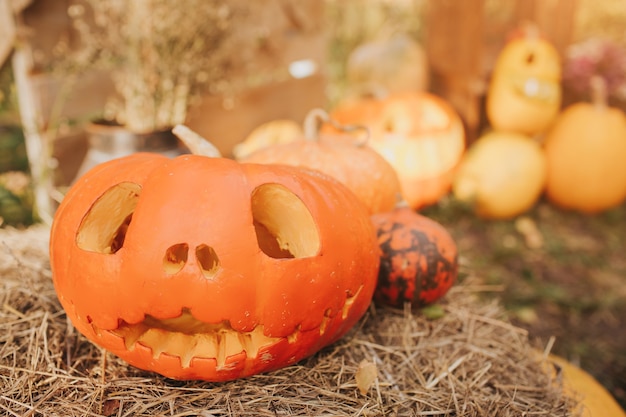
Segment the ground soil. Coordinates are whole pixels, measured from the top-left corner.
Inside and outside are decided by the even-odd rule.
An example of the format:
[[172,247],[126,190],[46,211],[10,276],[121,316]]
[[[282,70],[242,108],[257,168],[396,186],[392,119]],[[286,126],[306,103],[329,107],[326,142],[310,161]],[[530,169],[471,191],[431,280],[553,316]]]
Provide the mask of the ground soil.
[[626,408],[626,205],[595,215],[587,215],[561,210],[542,200],[531,212],[512,220],[488,220],[477,218],[469,207],[461,206],[450,197],[436,205],[420,211],[446,226],[456,240],[459,250],[461,266],[460,280],[471,274],[486,285],[484,297],[500,297],[515,324],[527,329],[535,343],[543,347],[554,341],[552,352],[561,355],[589,372],[614,395],[620,404]]

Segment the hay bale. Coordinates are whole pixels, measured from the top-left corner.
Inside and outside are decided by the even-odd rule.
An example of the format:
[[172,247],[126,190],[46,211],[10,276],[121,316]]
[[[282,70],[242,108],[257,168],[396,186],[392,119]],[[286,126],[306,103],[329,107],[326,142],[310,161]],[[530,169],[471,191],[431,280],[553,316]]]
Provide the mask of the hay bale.
[[[236,416],[516,416],[529,415],[570,416],[576,401],[566,395],[530,345],[525,331],[508,323],[503,310],[497,303],[480,301],[471,285],[465,281],[453,288],[441,305],[444,315],[433,320],[415,312],[372,307],[356,328],[340,341],[296,365],[271,373],[224,383],[210,383],[195,381],[175,381],[133,368],[90,343],[69,324],[54,292],[48,258],[48,228],[37,226],[22,231],[11,229],[0,230],[0,402],[0,409],[10,416],[180,416],[195,415],[207,417]],[[375,371],[371,386],[357,386],[356,375],[363,366]]]

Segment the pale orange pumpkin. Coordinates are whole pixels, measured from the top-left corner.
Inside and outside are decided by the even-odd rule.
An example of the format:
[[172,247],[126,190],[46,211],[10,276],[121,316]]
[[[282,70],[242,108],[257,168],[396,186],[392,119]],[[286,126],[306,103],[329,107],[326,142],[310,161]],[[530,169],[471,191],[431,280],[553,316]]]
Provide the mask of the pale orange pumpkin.
[[592,90],[593,103],[581,102],[570,105],[560,114],[551,130],[545,136],[545,150],[548,161],[548,176],[546,188],[547,198],[553,203],[561,207],[588,213],[595,213],[620,205],[626,198],[626,117],[622,110],[607,105],[605,86],[602,78],[594,78]]
[[491,77],[486,99],[486,111],[488,120],[494,130],[518,132],[529,135],[534,135],[545,131],[554,120],[560,109],[562,99],[560,55],[553,45],[541,36],[535,28],[529,27],[521,36],[517,36],[508,41],[498,56]]
[[345,185],[362,201],[372,214],[392,210],[402,192],[398,177],[392,166],[380,155],[367,145],[368,137],[366,129],[357,128],[359,134],[346,134],[345,130],[352,130],[353,126],[341,126],[334,124],[345,133],[320,133],[320,124],[334,123],[322,109],[313,109],[305,120],[304,135],[294,141],[265,147],[241,159],[241,162],[269,164],[281,164],[297,166],[320,171],[334,178]]
[[331,116],[341,124],[361,124],[369,127],[371,138],[369,145],[383,156],[396,170],[402,186],[402,192],[407,203],[415,209],[436,203],[449,192],[456,168],[465,150],[465,130],[460,117],[448,102],[437,96],[424,92],[409,92],[390,95],[384,98],[364,98],[342,103],[332,111]]

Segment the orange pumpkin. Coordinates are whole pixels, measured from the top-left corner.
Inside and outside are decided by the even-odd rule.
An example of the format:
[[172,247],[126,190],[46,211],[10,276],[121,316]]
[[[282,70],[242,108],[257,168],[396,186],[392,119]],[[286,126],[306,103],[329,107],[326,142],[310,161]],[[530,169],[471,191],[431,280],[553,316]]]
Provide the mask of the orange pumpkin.
[[593,82],[593,103],[580,102],[570,105],[560,114],[552,128],[547,132],[544,143],[548,166],[546,193],[548,200],[561,207],[588,213],[597,213],[619,205],[626,199],[626,117],[621,110],[607,105],[605,86],[602,79],[596,77]]
[[347,188],[327,176],[289,167],[237,163],[229,159],[187,155],[171,159],[152,154],[136,154],[99,165],[80,178],[65,196],[55,216],[51,231],[50,256],[54,285],[60,301],[73,324],[87,338],[135,366],[173,378],[222,381],[265,372],[292,364],[337,340],[351,328],[368,308],[373,294],[379,262],[379,250],[368,212]]
[[371,138],[369,145],[386,159],[396,171],[400,181],[403,195],[410,206],[415,209],[436,203],[449,192],[456,168],[461,159],[465,149],[465,131],[460,117],[446,101],[434,95],[423,92],[391,94],[385,98],[365,98],[342,103],[331,113],[331,117],[341,124],[361,124],[369,127]]
[[400,205],[392,211],[371,216],[376,229],[381,252],[381,261],[377,285],[374,297],[375,302],[401,308],[406,303],[411,303],[411,307],[422,307],[441,299],[456,281],[458,273],[458,252],[455,241],[444,227],[436,221],[417,213],[406,205]]
[[[320,110],[314,110],[307,117],[305,121],[304,135],[297,140],[282,144],[278,144],[261,149],[240,160],[246,162],[268,164],[283,164],[303,167],[320,171],[336,179],[348,187],[368,208],[371,214],[392,209],[401,193],[401,189],[397,174],[387,161],[367,145],[366,130],[360,130],[365,136],[358,138],[352,135],[342,134],[319,133],[319,123],[332,123],[327,114]],[[354,126],[337,126],[341,130],[354,130]]]
[[626,412],[607,389],[596,380],[591,374],[560,356],[550,354],[546,361],[549,366],[548,371],[554,374],[555,380],[562,382],[564,393],[580,400],[571,412],[582,417],[626,417]]
[[561,86],[561,70],[560,57],[553,45],[541,36],[535,27],[529,25],[521,34],[510,39],[499,54],[493,70],[487,94],[486,109],[487,117],[494,130],[522,133],[528,135],[533,135],[544,132],[554,120],[560,109],[562,97]]

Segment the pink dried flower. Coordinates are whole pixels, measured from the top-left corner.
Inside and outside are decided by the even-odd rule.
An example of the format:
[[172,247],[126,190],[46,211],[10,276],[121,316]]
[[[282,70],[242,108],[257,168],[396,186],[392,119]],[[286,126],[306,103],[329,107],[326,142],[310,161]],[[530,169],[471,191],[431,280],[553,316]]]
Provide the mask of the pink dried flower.
[[609,97],[620,99],[626,99],[626,48],[613,40],[599,37],[589,39],[573,45],[568,48],[564,57],[563,80],[564,86],[574,93],[587,96],[590,89],[590,80],[595,75],[601,76],[605,80]]

